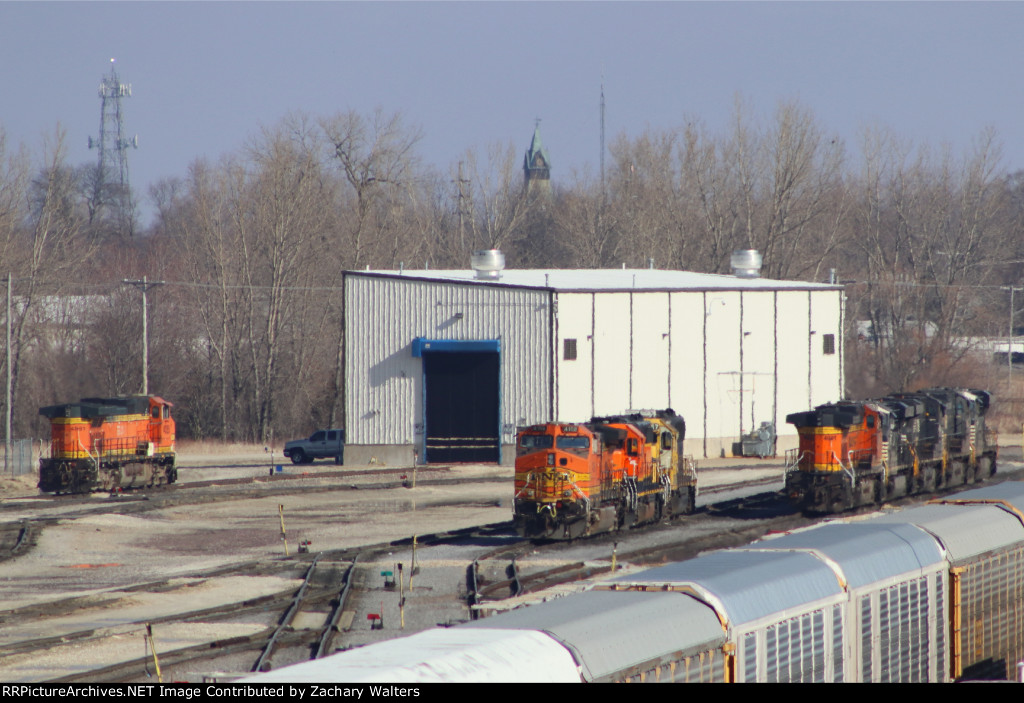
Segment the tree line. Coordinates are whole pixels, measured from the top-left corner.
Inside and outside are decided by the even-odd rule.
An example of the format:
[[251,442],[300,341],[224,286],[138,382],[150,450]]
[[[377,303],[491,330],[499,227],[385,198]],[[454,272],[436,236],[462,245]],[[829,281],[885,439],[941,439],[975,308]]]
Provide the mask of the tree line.
[[124,279],[161,281],[148,295],[149,389],[174,403],[181,437],[268,442],[343,423],[341,397],[343,356],[341,276],[346,269],[468,268],[471,251],[502,248],[509,267],[657,267],[727,274],[734,249],[757,249],[764,255],[764,277],[846,283],[848,392],[857,397],[936,384],[983,385],[971,340],[1009,334],[1011,295],[1021,273],[1024,172],[1006,173],[995,132],[983,130],[966,150],[917,143],[881,128],[868,128],[849,146],[798,103],[784,103],[762,116],[738,99],[730,123],[712,128],[697,119],[612,140],[607,173],[558,172],[556,155],[550,190],[525,188],[521,156],[529,141],[466,149],[445,171],[424,164],[417,150],[423,134],[401,114],[346,112],[324,117],[295,114],[251,137],[246,147],[215,161],[197,158],[185,174],[167,178],[149,189],[156,216],[145,227],[113,197],[97,185],[95,166],[69,164],[64,136],[58,128],[37,146],[11,145],[0,129],[0,275],[12,277],[11,341],[0,362],[11,356],[15,436],[45,436],[37,408],[87,397],[139,393],[142,375],[141,294]]

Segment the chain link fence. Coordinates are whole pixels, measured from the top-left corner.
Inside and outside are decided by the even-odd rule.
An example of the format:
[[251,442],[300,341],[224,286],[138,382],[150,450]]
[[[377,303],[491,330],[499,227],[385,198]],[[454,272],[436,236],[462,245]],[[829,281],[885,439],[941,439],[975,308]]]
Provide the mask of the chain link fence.
[[35,463],[33,459],[33,451],[34,441],[30,439],[20,439],[11,441],[9,451],[5,448],[2,469],[5,476],[17,476],[32,473],[35,469]]

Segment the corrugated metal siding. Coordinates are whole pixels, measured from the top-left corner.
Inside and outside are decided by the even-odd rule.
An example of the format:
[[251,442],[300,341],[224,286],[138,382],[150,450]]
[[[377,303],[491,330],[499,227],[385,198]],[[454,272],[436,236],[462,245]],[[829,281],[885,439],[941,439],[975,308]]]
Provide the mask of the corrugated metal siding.
[[742,682],[784,683],[813,682],[830,682],[834,671],[833,658],[836,653],[834,638],[837,630],[832,618],[841,616],[835,606],[824,606],[742,634],[742,648],[738,670]]
[[[950,633],[951,648],[960,653],[959,668],[964,678],[1014,677],[1016,662],[1024,658],[1024,527],[1015,515],[997,506],[945,504],[924,506],[899,512],[878,520],[911,522],[936,535],[948,551],[954,577],[959,583],[960,600],[951,604],[954,609],[966,604],[960,612],[960,630]],[[1019,499],[1018,486],[1003,483],[999,490],[980,489],[954,496],[958,499],[973,493],[972,499],[1008,497],[1012,502]]]
[[1024,659],[1024,546],[1017,547],[986,556],[965,565],[961,578],[961,602],[970,604],[962,613],[962,665],[965,678],[1002,678],[1013,680],[1016,674],[1016,663]]
[[422,359],[411,356],[411,341],[417,337],[450,340],[478,340],[499,339],[501,343],[501,390],[503,443],[512,444],[516,426],[552,420],[552,360],[550,295],[547,291],[405,280],[348,273],[345,278],[346,330],[346,437],[348,444],[421,444],[423,417]]
[[[945,578],[943,573],[933,573],[919,577],[907,579],[880,589],[872,590],[851,601],[859,610],[859,665],[855,672],[861,682],[911,683],[944,681],[948,679],[941,662],[945,662]],[[936,651],[938,655],[933,663],[932,651]]]

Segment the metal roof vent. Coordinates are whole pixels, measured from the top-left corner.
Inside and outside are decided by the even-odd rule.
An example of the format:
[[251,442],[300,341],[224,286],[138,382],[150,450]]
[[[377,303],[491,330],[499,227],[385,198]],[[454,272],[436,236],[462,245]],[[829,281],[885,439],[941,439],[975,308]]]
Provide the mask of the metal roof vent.
[[759,278],[762,264],[762,255],[756,250],[735,250],[731,257],[731,265],[734,276],[741,278]]
[[503,254],[500,250],[494,249],[492,250],[483,250],[474,252],[471,257],[471,266],[475,273],[475,278],[479,280],[496,280],[501,278],[501,273],[505,266],[505,259]]

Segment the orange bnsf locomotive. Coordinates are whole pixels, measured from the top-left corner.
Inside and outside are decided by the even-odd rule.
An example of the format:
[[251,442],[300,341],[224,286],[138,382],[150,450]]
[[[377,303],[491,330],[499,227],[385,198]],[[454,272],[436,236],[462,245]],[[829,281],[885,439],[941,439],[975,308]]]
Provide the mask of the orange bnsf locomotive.
[[154,396],[132,396],[121,398],[85,398],[78,402],[41,408],[39,414],[50,419],[51,441],[50,457],[40,459],[40,490],[44,492],[67,493],[85,493],[98,490],[113,490],[173,483],[177,476],[175,465],[175,424],[170,415],[171,403]]
[[997,452],[994,434],[986,431],[985,418],[992,396],[988,391],[947,388],[935,388],[870,400],[822,405],[811,411],[787,415],[787,422],[796,426],[799,437],[799,449],[787,452],[786,492],[794,502],[806,512],[833,513],[864,505],[878,504],[905,495],[944,490],[987,478],[995,473]]
[[574,424],[549,423],[521,429],[517,438],[517,456],[515,466],[514,520],[520,535],[531,538],[571,539],[599,532],[621,529],[693,511],[696,495],[696,473],[694,463],[683,455],[685,422],[670,409],[647,415],[636,414],[592,419],[590,423]]

